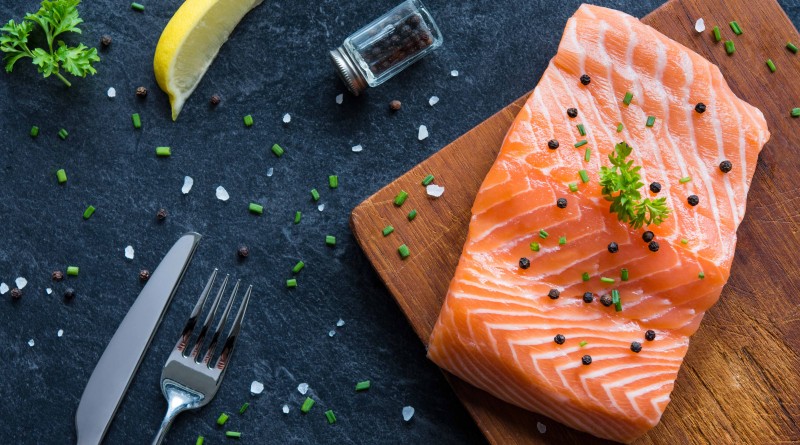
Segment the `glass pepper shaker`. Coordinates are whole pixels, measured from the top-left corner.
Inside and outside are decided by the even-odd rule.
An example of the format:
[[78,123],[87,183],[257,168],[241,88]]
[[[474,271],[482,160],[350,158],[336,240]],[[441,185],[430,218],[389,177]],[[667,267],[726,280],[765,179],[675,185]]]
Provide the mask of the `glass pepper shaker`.
[[426,7],[418,0],[407,0],[345,39],[342,46],[330,52],[330,57],[340,77],[351,93],[357,95],[368,87],[373,87],[381,84],[443,44],[443,38],[436,24]]

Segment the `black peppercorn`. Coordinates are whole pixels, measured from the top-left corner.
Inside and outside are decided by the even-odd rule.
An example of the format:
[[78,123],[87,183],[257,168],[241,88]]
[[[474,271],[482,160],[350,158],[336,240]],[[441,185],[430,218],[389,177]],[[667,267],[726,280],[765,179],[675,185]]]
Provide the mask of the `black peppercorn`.
[[216,106],[217,105],[221,102],[221,97],[217,94],[213,94],[210,99],[210,103],[212,106]]
[[237,253],[240,258],[247,258],[249,255],[249,249],[246,245],[241,245],[238,249]]
[[139,279],[142,281],[147,281],[150,277],[150,271],[146,269],[142,269],[139,273]]
[[566,339],[564,335],[560,334],[557,334],[554,338],[554,342],[557,344],[561,345],[564,344]]
[[652,241],[653,240],[655,235],[654,234],[652,231],[645,231],[642,236],[643,241],[648,243]]
[[586,303],[592,303],[594,299],[594,297],[592,293],[590,292],[585,292],[583,295],[583,301]]
[[551,289],[548,294],[548,296],[552,299],[558,299],[560,295],[560,292],[556,289]]
[[610,253],[617,253],[619,249],[619,247],[617,243],[616,242],[612,242],[610,243],[609,243],[607,248]]
[[19,300],[22,296],[23,294],[21,289],[14,287],[16,288],[11,289],[10,294],[11,298],[14,300]]
[[699,197],[696,195],[690,195],[687,199],[688,204],[692,206],[695,206],[699,204]]
[[402,105],[400,101],[398,100],[392,100],[389,105],[389,106],[392,111],[396,111],[400,110]]
[[706,110],[706,105],[703,103],[701,102],[696,104],[695,109],[696,112],[701,114],[705,112]]
[[651,330],[647,330],[645,334],[645,339],[649,341],[653,341],[656,337],[656,335],[655,331]]
[[548,143],[548,148],[552,150],[554,150],[558,148],[559,146],[559,142],[555,139],[551,139]]
[[567,207],[567,199],[562,197],[557,199],[557,207],[562,209]]
[[106,48],[111,45],[112,41],[112,40],[111,36],[107,35],[103,35],[101,38],[100,42],[102,47]]
[[148,92],[147,88],[143,86],[141,86],[136,89],[136,96],[143,98],[147,96]]
[[76,293],[74,289],[72,288],[67,288],[64,293],[64,299],[69,301],[75,298]]
[[657,252],[658,251],[660,246],[659,246],[658,242],[655,241],[651,241],[648,245],[649,250],[653,252]]
[[165,209],[161,208],[162,209],[159,209],[156,216],[157,218],[157,220],[161,221],[165,220],[168,215],[167,211]]
[[724,160],[719,164],[719,168],[723,173],[727,173],[731,171],[733,166],[732,167],[732,163],[728,160]]
[[582,364],[585,365],[589,365],[592,363],[592,359],[590,355],[584,355],[582,358]]
[[567,110],[567,114],[570,118],[574,118],[577,117],[578,113],[578,110],[575,108],[568,108]]
[[519,267],[522,269],[527,269],[531,266],[529,258],[523,257],[519,259]]
[[64,276],[63,272],[59,270],[56,270],[52,272],[52,280],[55,281],[62,281],[64,277]]
[[652,182],[650,185],[650,191],[653,193],[658,193],[660,192],[662,187],[660,183],[658,182]]
[[636,341],[633,341],[630,346],[631,351],[635,352],[633,353],[638,353],[642,350],[642,346],[640,342]]
[[591,81],[590,75],[584,74],[580,77],[580,80],[581,84],[586,85],[588,85]]
[[600,297],[600,301],[602,305],[608,307],[612,305],[613,304],[613,300],[611,296],[607,294]]

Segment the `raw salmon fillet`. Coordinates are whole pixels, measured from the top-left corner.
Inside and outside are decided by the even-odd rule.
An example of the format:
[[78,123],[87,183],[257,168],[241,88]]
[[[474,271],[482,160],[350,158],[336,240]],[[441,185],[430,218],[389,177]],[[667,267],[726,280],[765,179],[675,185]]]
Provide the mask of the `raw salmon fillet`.
[[[499,398],[602,438],[629,443],[657,424],[667,404],[692,334],[697,330],[705,312],[717,301],[728,277],[736,243],[736,230],[745,212],[747,194],[759,153],[770,136],[762,112],[733,95],[717,66],[625,13],[583,4],[567,24],[559,49],[508,133],[498,157],[484,181],[474,203],[467,241],[429,343],[429,356],[437,365]],[[641,167],[643,197],[666,197],[670,214],[664,223],[635,230],[612,214],[599,186],[599,167],[610,165],[608,156],[620,140],[634,147],[629,159]],[[601,304],[600,297],[618,289],[622,310]],[[643,232],[651,229],[660,248],[654,253],[643,239]],[[659,194],[650,193],[647,185],[657,180],[662,186]],[[734,168],[725,174],[718,165],[728,159]],[[689,195],[698,195],[699,205],[687,204]],[[524,270],[519,263],[521,258],[529,258],[531,266]],[[634,96],[629,106],[622,103],[627,91]],[[593,292],[592,303],[582,301],[584,292]],[[694,110],[700,101],[708,107],[702,114]],[[569,202],[564,209],[555,204],[561,196]],[[652,342],[644,339],[649,329],[657,334]],[[623,267],[629,271],[629,281],[620,280]],[[547,296],[553,288],[561,293],[557,300]],[[616,241],[619,251],[611,254],[608,244]],[[588,184],[579,177],[580,169],[588,172]],[[566,112],[573,106],[579,111],[573,119]],[[576,124],[584,124],[586,136],[580,136]],[[562,345],[553,340],[558,333],[566,337]],[[557,149],[547,148],[553,138],[560,143]],[[641,352],[633,352],[632,342],[641,343]],[[585,86],[579,79],[584,73],[591,77]],[[649,116],[656,117],[652,127],[645,126]],[[615,278],[615,283],[601,282],[600,277]],[[583,364],[583,356],[591,356],[591,364]],[[591,150],[589,162],[584,159],[586,148]],[[533,251],[530,243],[539,243],[539,251]],[[579,186],[571,193],[569,183]]]

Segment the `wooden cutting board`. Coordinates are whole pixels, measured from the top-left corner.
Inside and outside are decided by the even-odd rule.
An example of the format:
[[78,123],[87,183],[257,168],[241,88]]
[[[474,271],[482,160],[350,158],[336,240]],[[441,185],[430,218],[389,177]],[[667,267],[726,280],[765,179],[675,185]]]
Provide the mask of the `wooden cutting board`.
[[[773,136],[760,156],[748,201],[748,211],[738,231],[739,241],[730,279],[717,305],[708,312],[699,331],[695,334],[668,407],[660,423],[636,444],[751,444],[800,443],[800,243],[800,120],[789,117],[790,109],[800,105],[800,57],[784,49],[788,40],[800,45],[799,34],[776,1],[671,0],[642,20],[718,65],[735,93],[763,111]],[[494,160],[511,123],[526,97],[517,100],[360,204],[352,213],[351,226],[357,240],[424,343],[428,341],[466,237],[472,202],[484,177]],[[503,402],[449,374],[448,381],[491,443],[505,445],[528,444],[580,444],[600,441],[537,414],[526,412]],[[727,57],[722,44],[714,42],[709,31],[717,23],[726,35],[732,35],[727,22],[736,19],[745,33],[735,38],[736,53]],[[429,199],[419,181],[430,172],[447,191],[440,199]],[[402,189],[411,194],[402,209],[393,206],[393,197]],[[411,250],[411,257],[401,262],[396,249],[405,242]],[[695,19],[703,17],[709,30],[701,35],[694,31]],[[420,215],[411,223],[405,218],[410,209],[417,209]],[[771,74],[764,62],[770,57],[779,69]],[[396,231],[384,238],[380,230],[390,223]],[[539,421],[548,427],[543,435],[536,428]]]

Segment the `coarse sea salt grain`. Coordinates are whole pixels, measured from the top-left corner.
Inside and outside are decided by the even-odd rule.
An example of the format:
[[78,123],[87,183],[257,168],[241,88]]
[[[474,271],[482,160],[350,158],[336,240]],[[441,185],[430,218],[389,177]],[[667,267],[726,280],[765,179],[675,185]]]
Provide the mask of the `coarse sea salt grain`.
[[291,122],[291,117],[289,113],[285,113],[283,117],[283,123],[287,124]]
[[258,381],[254,381],[251,383],[250,390],[251,394],[256,395],[260,394],[263,392],[264,388],[264,384]]
[[325,206],[325,204],[323,203],[318,205],[318,209],[321,213],[324,210]]
[[52,290],[51,288],[46,288],[45,290],[48,295],[51,295],[53,291]]
[[270,167],[269,169],[268,167],[267,173],[266,173],[268,177],[272,177],[274,173],[274,168]]
[[539,432],[539,433],[543,434],[546,432],[547,428],[543,423],[539,422],[537,422],[537,429]]
[[406,406],[402,408],[402,413],[404,421],[408,422],[411,420],[415,413],[415,409],[411,406]]
[[337,327],[341,327],[345,325],[345,321],[343,319],[339,319],[336,324]]
[[429,105],[432,106],[433,106],[439,102],[439,97],[434,95],[429,98]]
[[31,348],[32,347],[36,344],[35,343],[34,339],[30,339],[28,342],[28,344]]
[[454,77],[458,77],[459,75],[459,71],[457,70],[452,70],[450,73],[451,76]]
[[309,386],[307,383],[300,383],[297,388],[297,389],[300,393],[300,394],[304,395],[308,392]]
[[702,18],[701,18],[697,20],[695,24],[695,28],[696,32],[700,33],[704,32],[706,28],[705,27],[704,19]]
[[64,333],[63,329],[59,329],[57,332],[57,336],[60,337],[62,337]]
[[288,414],[290,410],[289,406],[286,404],[285,403],[282,407],[282,411],[284,414]]
[[361,152],[363,149],[362,145],[358,144],[360,145],[353,146],[352,149],[353,152]]
[[343,103],[343,99],[344,95],[342,94],[340,94],[336,96],[336,102],[337,104],[341,104]]
[[429,136],[428,128],[424,125],[420,125],[418,132],[418,139],[421,141],[425,139]]
[[115,88],[111,87],[107,90],[107,95],[109,98],[113,98],[116,96],[116,92]]
[[230,197],[228,193],[224,187],[222,186],[218,186],[216,190],[216,196],[219,200],[223,201],[227,201]]
[[0,283],[0,295],[2,295],[8,292],[9,290],[9,288],[7,284],[3,282],[4,283]]
[[335,330],[331,330],[328,332],[328,336],[330,337],[334,337],[336,335],[336,331]]
[[130,245],[128,245],[125,249],[125,254],[124,252],[125,258],[132,260],[133,258],[134,260],[134,253],[135,255],[134,248]]
[[445,189],[444,187],[435,184],[431,184],[426,187],[426,192],[429,196],[437,198],[441,196],[444,193]]
[[189,193],[191,191],[194,182],[192,177],[188,176],[185,176],[183,185],[181,189],[181,190],[184,195]]
[[15,281],[16,287],[20,289],[24,289],[28,282],[24,277],[17,277]]

